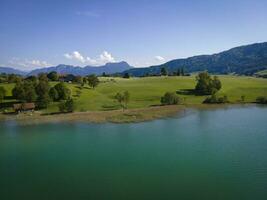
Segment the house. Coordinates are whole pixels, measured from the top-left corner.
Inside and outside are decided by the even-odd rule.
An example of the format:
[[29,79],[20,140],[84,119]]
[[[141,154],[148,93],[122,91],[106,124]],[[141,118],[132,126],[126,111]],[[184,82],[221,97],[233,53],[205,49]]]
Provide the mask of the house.
[[33,103],[20,103],[18,104],[14,104],[13,107],[15,111],[16,112],[18,113],[22,111],[34,111],[35,107],[35,104]]

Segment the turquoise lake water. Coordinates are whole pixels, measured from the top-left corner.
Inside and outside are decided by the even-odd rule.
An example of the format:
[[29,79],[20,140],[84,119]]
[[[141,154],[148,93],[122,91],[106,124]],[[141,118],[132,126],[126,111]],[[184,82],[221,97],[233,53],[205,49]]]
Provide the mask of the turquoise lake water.
[[102,124],[64,123],[27,126],[19,126],[14,122],[0,123],[0,200],[22,199],[33,200],[71,199],[75,200],[86,199],[98,200],[103,199],[115,200],[122,199],[163,199],[189,199],[260,200],[267,199],[267,107],[246,106],[206,110],[188,110],[186,116],[133,124]]

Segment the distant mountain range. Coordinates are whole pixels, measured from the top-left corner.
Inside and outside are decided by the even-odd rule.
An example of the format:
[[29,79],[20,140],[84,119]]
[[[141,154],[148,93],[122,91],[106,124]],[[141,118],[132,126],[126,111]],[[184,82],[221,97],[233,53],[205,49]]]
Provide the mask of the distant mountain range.
[[36,75],[40,73],[48,73],[52,71],[55,71],[61,74],[71,74],[85,76],[83,75],[94,74],[99,75],[104,72],[107,74],[112,74],[119,73],[123,74],[128,73],[132,76],[143,76],[148,74],[152,75],[156,74],[160,74],[161,68],[165,67],[169,73],[176,72],[179,68],[184,68],[185,72],[188,73],[207,70],[211,73],[223,74],[230,73],[250,75],[262,70],[267,69],[267,42],[263,43],[259,43],[233,48],[227,51],[211,55],[203,55],[191,57],[183,59],[178,59],[172,60],[161,65],[153,66],[142,68],[134,68],[126,62],[111,63],[107,63],[106,65],[97,67],[89,66],[82,67],[76,66],[66,65],[62,64],[54,67],[50,67],[38,69],[34,70],[29,73],[14,69],[6,67],[0,67],[0,73],[6,73],[11,74],[11,73],[23,75]]
[[37,75],[41,73],[48,73],[54,71],[55,71],[60,74],[69,74],[85,76],[85,75],[92,74],[101,75],[104,71],[106,74],[110,74],[119,73],[132,68],[134,68],[128,64],[128,63],[123,61],[123,62],[112,63],[108,63],[103,66],[93,67],[95,66],[87,66],[83,67],[77,66],[67,65],[61,64],[57,66],[51,67],[42,68],[33,70],[33,71],[27,73],[27,72],[20,71],[12,68],[4,67],[0,67],[0,73],[14,74],[25,75],[29,76],[32,75]]
[[0,67],[0,75],[1,73],[12,74],[25,75],[28,73],[23,71],[22,71],[15,69],[14,69],[10,67]]
[[211,73],[217,73],[219,74],[232,73],[250,75],[262,70],[267,69],[267,42],[263,43],[258,43],[250,45],[242,46],[238,47],[219,53],[211,55],[203,55],[191,57],[184,59],[175,59],[161,65],[153,66],[146,68],[136,68],[128,70],[122,73],[128,73],[133,76],[143,76],[147,74],[151,74],[151,75],[160,73],[161,68],[165,67],[169,73],[176,72],[179,68],[183,68],[188,73],[207,70]]

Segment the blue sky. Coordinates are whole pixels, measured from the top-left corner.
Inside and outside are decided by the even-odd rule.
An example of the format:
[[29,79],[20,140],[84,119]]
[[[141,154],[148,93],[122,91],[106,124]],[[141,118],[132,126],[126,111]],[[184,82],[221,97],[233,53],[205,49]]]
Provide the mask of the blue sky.
[[63,63],[83,66],[88,65],[100,65],[107,62],[126,61],[137,67],[159,64],[175,58],[181,58],[195,55],[216,53],[236,46],[267,41],[267,0],[160,0],[79,0],[72,1],[64,0],[0,0],[0,66],[11,66],[19,69],[28,70]]

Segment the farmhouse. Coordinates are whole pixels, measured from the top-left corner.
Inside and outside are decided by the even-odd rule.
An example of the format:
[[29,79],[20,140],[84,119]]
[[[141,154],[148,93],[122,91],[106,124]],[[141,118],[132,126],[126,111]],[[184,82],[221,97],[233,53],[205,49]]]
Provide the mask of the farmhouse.
[[14,104],[13,107],[15,111],[16,112],[18,113],[22,111],[34,111],[35,107],[35,104],[33,103],[20,103],[18,104]]

